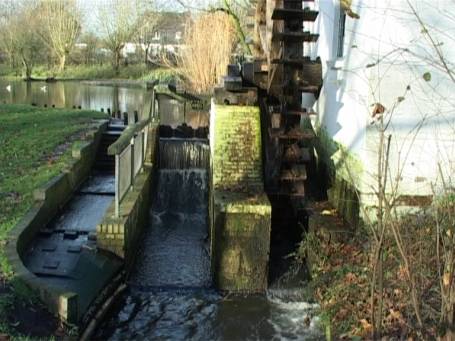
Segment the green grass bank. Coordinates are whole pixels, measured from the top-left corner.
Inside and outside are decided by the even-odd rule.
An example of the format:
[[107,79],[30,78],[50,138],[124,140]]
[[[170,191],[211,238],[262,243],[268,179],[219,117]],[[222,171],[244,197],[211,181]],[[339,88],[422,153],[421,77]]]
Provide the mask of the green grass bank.
[[[176,76],[175,71],[167,68],[150,68],[143,64],[134,64],[126,66],[121,66],[118,75],[110,64],[104,64],[102,65],[68,65],[64,71],[58,72],[43,65],[36,66],[33,70],[32,74],[32,78],[41,79],[45,79],[49,77],[54,77],[59,80],[95,80],[118,79],[122,79],[146,81],[157,80],[164,83],[172,81]],[[16,69],[4,64],[0,64],[0,77],[11,78],[22,77],[21,69]]]

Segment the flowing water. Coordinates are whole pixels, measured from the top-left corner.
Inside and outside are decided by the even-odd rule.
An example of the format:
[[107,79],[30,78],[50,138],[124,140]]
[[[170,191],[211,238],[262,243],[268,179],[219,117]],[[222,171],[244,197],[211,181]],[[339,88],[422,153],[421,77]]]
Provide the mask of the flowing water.
[[150,215],[150,221],[145,233],[137,262],[128,283],[128,290],[98,331],[97,337],[101,339],[122,340],[320,340],[322,336],[316,326],[317,306],[305,302],[301,289],[284,289],[280,286],[270,290],[266,295],[224,296],[213,289],[210,268],[210,257],[208,227],[208,177],[209,149],[207,144],[200,140],[160,139],[160,154],[158,178]]

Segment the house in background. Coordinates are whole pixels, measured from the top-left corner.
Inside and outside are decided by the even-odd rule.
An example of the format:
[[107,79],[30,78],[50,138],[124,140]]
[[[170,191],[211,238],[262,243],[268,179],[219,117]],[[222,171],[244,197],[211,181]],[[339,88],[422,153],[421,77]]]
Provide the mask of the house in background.
[[139,34],[139,42],[129,42],[125,44],[122,52],[124,57],[127,58],[142,51],[146,56],[146,60],[153,62],[164,55],[171,56],[179,53],[183,46],[183,39],[186,25],[191,17],[189,12],[159,12],[157,22],[153,22],[149,27],[145,27]]
[[354,221],[358,215],[370,211],[373,218],[377,201],[378,173],[378,163],[381,117],[386,127],[385,140],[390,135],[390,145],[387,189],[388,193],[398,192],[398,205],[406,208],[431,202],[434,189],[443,176],[448,183],[455,168],[455,100],[453,93],[455,82],[450,70],[455,60],[455,27],[453,18],[443,13],[455,13],[455,3],[441,0],[414,0],[409,3],[405,0],[374,1],[368,0],[353,0],[351,10],[359,15],[358,20],[346,15],[338,0],[321,0],[309,6],[316,6],[319,16],[314,28],[320,35],[315,48],[306,48],[307,54],[313,58],[320,56],[322,60],[324,84],[319,98],[316,102],[303,100],[319,114],[312,122],[319,136],[319,145],[317,149],[320,167],[324,168],[332,177],[331,197],[349,220]]
[[191,17],[189,12],[178,13],[168,12],[163,13],[152,38],[151,53],[151,57],[156,57],[163,53],[178,54],[183,45],[183,39],[186,26]]

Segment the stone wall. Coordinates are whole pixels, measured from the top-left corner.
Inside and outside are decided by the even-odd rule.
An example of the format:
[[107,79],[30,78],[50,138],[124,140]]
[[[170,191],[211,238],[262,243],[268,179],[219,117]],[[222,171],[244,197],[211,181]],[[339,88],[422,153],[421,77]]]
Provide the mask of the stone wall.
[[271,206],[265,193],[253,196],[243,193],[220,192],[216,191],[214,199],[214,239],[213,243],[215,247],[212,258],[216,261],[213,268],[215,285],[221,290],[237,292],[262,292],[267,288],[268,268],[270,241]]
[[271,213],[271,206],[263,188],[263,180],[260,112],[258,107],[216,105],[212,102],[210,125],[210,138],[212,161],[210,195],[210,216],[212,248],[212,266],[215,284],[219,290],[234,292],[262,292],[267,289],[268,266],[270,243]]

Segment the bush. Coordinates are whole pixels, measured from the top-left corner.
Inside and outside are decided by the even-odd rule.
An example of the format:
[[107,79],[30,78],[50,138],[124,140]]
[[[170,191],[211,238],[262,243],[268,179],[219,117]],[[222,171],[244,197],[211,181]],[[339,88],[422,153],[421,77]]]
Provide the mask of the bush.
[[227,67],[229,63],[235,46],[236,38],[236,33],[229,16],[223,13],[211,13],[202,15],[189,25],[185,37],[186,48],[182,49],[181,56],[177,56],[177,63],[180,68],[175,70],[186,79],[190,84],[193,90],[198,93],[205,93],[210,92],[226,73]]

